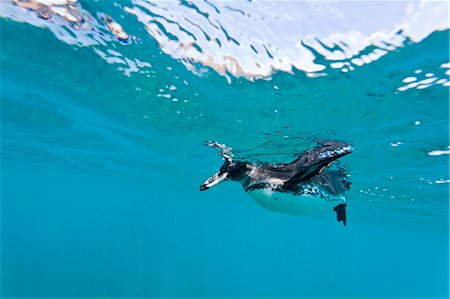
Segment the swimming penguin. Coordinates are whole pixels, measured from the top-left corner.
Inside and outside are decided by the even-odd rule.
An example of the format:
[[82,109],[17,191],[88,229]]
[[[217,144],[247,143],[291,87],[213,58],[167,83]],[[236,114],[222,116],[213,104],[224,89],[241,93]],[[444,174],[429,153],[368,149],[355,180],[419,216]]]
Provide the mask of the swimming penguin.
[[232,149],[220,143],[210,142],[209,146],[220,149],[224,163],[218,172],[201,184],[200,191],[206,190],[224,181],[230,180],[240,182],[247,193],[253,197],[258,204],[270,210],[290,214],[302,215],[318,213],[328,208],[336,212],[338,222],[342,221],[346,226],[346,199],[343,193],[349,189],[351,184],[345,171],[341,168],[334,168],[328,167],[336,160],[352,152],[353,147],[345,143],[336,141],[321,142],[315,147],[302,152],[292,163],[284,164],[254,163],[234,160]]

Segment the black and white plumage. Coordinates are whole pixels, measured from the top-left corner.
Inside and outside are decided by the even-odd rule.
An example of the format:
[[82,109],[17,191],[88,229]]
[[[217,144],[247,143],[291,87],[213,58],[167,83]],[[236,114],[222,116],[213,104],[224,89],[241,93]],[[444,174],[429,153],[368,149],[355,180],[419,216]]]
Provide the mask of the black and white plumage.
[[221,182],[228,180],[240,182],[246,192],[254,198],[257,203],[268,209],[289,214],[313,214],[327,208],[336,212],[337,220],[343,222],[346,226],[346,199],[344,194],[350,187],[348,176],[342,168],[332,168],[328,166],[338,159],[352,152],[353,147],[343,142],[333,141],[327,141],[303,152],[293,162],[286,164],[282,163],[276,164],[247,162],[234,160],[232,150],[224,145],[210,141],[209,146],[220,148],[224,163],[218,172],[203,183],[200,187],[201,191],[207,190]]

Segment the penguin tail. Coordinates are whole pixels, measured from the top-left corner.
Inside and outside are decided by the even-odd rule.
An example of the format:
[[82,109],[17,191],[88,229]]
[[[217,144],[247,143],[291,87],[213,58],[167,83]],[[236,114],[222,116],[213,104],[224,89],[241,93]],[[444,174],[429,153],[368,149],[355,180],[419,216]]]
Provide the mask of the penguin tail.
[[333,208],[336,213],[338,223],[339,222],[343,221],[344,226],[346,226],[346,204],[340,204]]

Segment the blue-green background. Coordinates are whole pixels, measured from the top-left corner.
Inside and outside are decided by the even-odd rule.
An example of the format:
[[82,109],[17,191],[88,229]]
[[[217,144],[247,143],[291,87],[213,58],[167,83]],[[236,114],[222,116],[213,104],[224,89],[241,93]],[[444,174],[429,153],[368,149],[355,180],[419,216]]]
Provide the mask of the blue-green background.
[[[114,45],[129,55],[151,62],[154,73],[150,78],[136,73],[127,77],[103,60],[88,47],[70,46],[58,40],[48,30],[1,19],[1,295],[6,298],[25,297],[260,297],[448,298],[448,183],[438,184],[437,180],[448,180],[448,155],[429,156],[431,150],[446,150],[448,145],[448,87],[436,85],[420,90],[396,91],[403,79],[419,68],[448,78],[438,66],[449,61],[449,31],[436,32],[419,43],[409,43],[377,61],[346,74],[331,71],[325,77],[309,78],[300,72],[274,74],[272,81],[233,79],[231,84],[212,71],[201,77],[192,74],[180,63],[161,53],[153,40],[142,35],[142,44]],[[356,151],[342,161],[352,174],[352,188],[348,193],[348,226],[335,223],[332,214],[318,218],[290,216],[271,212],[260,207],[235,183],[223,184],[200,194],[199,184],[221,166],[221,160],[212,149],[202,145],[206,139],[223,142],[235,149],[239,157],[273,161],[287,161],[302,150],[314,145],[314,139],[337,139],[351,143]],[[174,102],[157,96],[158,90],[171,85],[179,87],[173,93],[180,101]],[[395,148],[389,144],[399,141],[403,143]]]

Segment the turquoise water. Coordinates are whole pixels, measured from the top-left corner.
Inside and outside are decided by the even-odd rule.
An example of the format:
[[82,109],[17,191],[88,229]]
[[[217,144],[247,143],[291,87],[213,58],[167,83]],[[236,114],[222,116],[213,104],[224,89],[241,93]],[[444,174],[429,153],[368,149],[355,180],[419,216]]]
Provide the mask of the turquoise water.
[[[206,66],[200,73],[191,71],[182,62],[161,51],[160,45],[133,21],[126,19],[123,24],[141,40],[126,44],[113,39],[96,47],[64,42],[47,29],[15,21],[10,17],[1,19],[1,114],[2,162],[1,180],[2,216],[1,297],[114,297],[203,298],[207,297],[374,298],[448,298],[449,273],[448,199],[449,189],[449,85],[435,83],[440,80],[448,81],[449,43],[449,30],[436,30],[419,42],[408,40],[377,60],[348,72],[330,68],[321,76],[309,76],[304,71],[276,72],[266,79],[224,76]],[[209,139],[232,146],[238,159],[287,162],[304,149],[314,146],[317,139],[346,141],[354,146],[354,152],[341,160],[351,174],[352,188],[346,193],[348,204],[348,225],[344,227],[334,221],[333,214],[317,217],[292,216],[271,212],[257,205],[237,183],[224,183],[205,192],[198,191],[200,184],[220,168],[221,160],[214,150],[203,145]],[[97,53],[117,50],[125,57],[147,62],[152,66],[128,74]],[[119,19],[117,7],[101,2],[81,2],[94,15],[99,8]],[[427,87],[402,90],[407,77],[438,78]],[[318,55],[314,62],[326,64],[325,58]]]

